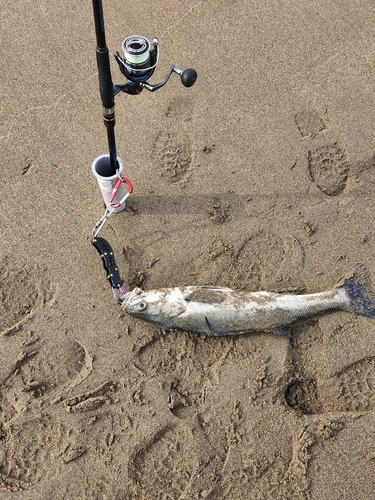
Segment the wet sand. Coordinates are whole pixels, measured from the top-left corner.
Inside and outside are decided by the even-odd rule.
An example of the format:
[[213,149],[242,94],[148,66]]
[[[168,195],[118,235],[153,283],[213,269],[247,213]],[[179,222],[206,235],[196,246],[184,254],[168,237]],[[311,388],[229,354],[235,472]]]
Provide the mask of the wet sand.
[[[92,227],[103,214],[103,200],[90,166],[95,157],[107,152],[106,133],[102,121],[95,53],[95,35],[91,2],[4,1],[2,5],[0,141],[1,146],[0,345],[0,498],[5,500],[58,499],[252,499],[371,499],[374,494],[375,321],[336,311],[294,325],[291,340],[267,334],[214,338],[164,331],[126,315],[112,297],[100,258],[90,243]],[[316,292],[329,288],[358,261],[369,268],[375,288],[374,225],[375,138],[374,131],[375,87],[374,10],[370,1],[257,2],[253,1],[169,0],[141,4],[115,1],[103,4],[109,52],[121,49],[122,40],[133,33],[160,39],[160,61],[151,82],[162,82],[171,64],[199,71],[195,87],[184,89],[176,75],[158,92],[116,96],[116,133],[118,154],[135,189],[123,213],[111,217],[101,234],[112,244],[126,289],[190,285],[229,286],[236,289]],[[114,84],[125,81],[113,61],[111,66]]]

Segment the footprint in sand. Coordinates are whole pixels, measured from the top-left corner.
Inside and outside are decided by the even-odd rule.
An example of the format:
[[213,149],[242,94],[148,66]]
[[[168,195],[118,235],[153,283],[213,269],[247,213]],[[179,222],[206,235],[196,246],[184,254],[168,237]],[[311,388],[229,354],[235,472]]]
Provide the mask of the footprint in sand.
[[65,339],[48,344],[36,338],[34,343],[18,355],[10,372],[2,382],[0,410],[3,424],[10,424],[35,405],[39,408],[53,400],[58,400],[65,394],[85,379],[92,372],[92,359],[86,349],[76,341]]
[[196,275],[201,275],[203,271],[210,276],[213,284],[218,284],[240,290],[256,291],[263,288],[284,289],[300,289],[303,284],[301,280],[301,273],[304,263],[304,249],[297,239],[292,236],[285,237],[260,229],[244,238],[241,234],[241,241],[230,241],[214,238],[200,257],[196,258],[194,263]]
[[62,424],[47,416],[42,416],[37,418],[22,422],[17,422],[8,427],[2,427],[1,439],[0,462],[0,491],[21,491],[26,489],[41,480],[51,460],[57,459],[61,452],[62,446],[65,439],[65,431]]
[[180,124],[184,122],[190,122],[193,117],[195,109],[195,105],[194,100],[188,97],[177,97],[172,99],[168,105],[165,115],[169,119],[178,121]]
[[371,156],[373,157],[368,158],[357,163],[353,169],[353,176],[355,184],[361,184],[367,188],[375,185],[375,155]]
[[319,113],[314,111],[307,111],[303,110],[295,114],[295,122],[298,129],[302,137],[315,137],[318,133],[326,128],[325,122]]
[[298,374],[290,383],[285,392],[285,398],[288,405],[292,408],[304,414],[310,415],[347,412],[366,412],[375,410],[375,360],[374,356],[362,358],[348,365],[333,375],[325,378],[324,374],[326,361],[323,340],[323,333],[320,328],[319,321],[314,320],[295,327],[291,341],[293,368],[294,372]]
[[191,170],[193,157],[192,156],[192,146],[189,137],[185,134],[183,139],[173,132],[159,132],[159,133],[154,144],[154,153],[157,159],[158,163],[162,170],[162,176],[167,182],[176,183],[182,181],[188,177]]
[[375,408],[375,357],[365,357],[348,366],[335,376],[330,385],[334,387],[336,395],[335,401],[329,401],[327,405],[329,411],[339,411],[360,412],[373,411]]
[[192,144],[188,128],[189,123],[192,119],[195,108],[193,101],[188,98],[183,98],[179,97],[172,100],[169,104],[165,113],[166,121],[165,131],[159,131],[154,142],[153,155],[161,169],[161,174],[162,178],[171,183],[177,183],[185,181],[192,173],[193,157],[194,157]]
[[313,151],[308,151],[308,166],[310,178],[317,186],[321,191],[329,196],[336,196],[342,192],[346,186],[350,165],[346,152],[336,143],[322,146]]
[[164,428],[157,432],[151,439],[132,454],[129,463],[129,477],[134,484],[137,491],[142,493],[131,498],[179,498],[183,494],[199,467],[199,462],[195,452],[196,444],[189,429],[182,426],[178,426]]
[[86,349],[76,341],[66,339],[48,344],[35,338],[14,360],[13,367],[1,384],[0,412],[2,422],[0,428],[0,491],[16,491],[25,490],[42,479],[50,462],[54,460],[62,460],[67,463],[81,456],[85,450],[72,448],[67,449],[66,440],[66,432],[61,423],[48,416],[41,413],[42,408],[49,406],[54,399],[60,400],[62,395],[67,393],[86,378],[92,371],[92,360]]
[[[351,167],[346,151],[335,142],[333,142],[308,151],[308,173],[311,181],[324,193],[329,196],[336,196],[343,192],[346,186],[349,172]],[[295,114],[294,121],[302,137],[315,138],[319,133],[327,128],[322,116],[317,111],[310,111],[304,110]]]
[[46,304],[51,298],[48,281],[42,277],[44,273],[37,267],[22,267],[12,262],[6,257],[0,264],[0,335],[6,335],[17,329],[25,320],[30,319],[38,308]]
[[131,498],[135,500],[146,498],[170,499],[187,498],[207,498],[212,486],[212,478],[219,477],[222,466],[222,459],[205,436],[197,419],[189,425],[185,425],[179,422],[161,428],[146,442],[135,448],[129,459],[128,476],[134,487]]
[[158,378],[163,390],[165,398],[165,403],[172,415],[181,419],[191,418],[200,404],[203,384],[215,373],[216,368],[221,362],[222,358],[226,356],[231,345],[226,339],[217,338],[213,346],[205,336],[198,336],[194,337],[171,332],[164,335],[160,334],[152,340],[139,349],[135,356],[134,369],[130,375],[133,396],[133,400],[143,401],[143,389],[142,385],[145,377],[152,379]]

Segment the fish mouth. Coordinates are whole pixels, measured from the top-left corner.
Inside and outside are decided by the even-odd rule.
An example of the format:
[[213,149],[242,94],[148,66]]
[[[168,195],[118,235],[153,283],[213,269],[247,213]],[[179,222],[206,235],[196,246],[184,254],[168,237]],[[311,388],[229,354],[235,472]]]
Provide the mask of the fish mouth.
[[124,309],[128,306],[132,304],[134,301],[139,299],[144,293],[140,288],[136,288],[130,292],[125,293],[122,297],[122,308]]

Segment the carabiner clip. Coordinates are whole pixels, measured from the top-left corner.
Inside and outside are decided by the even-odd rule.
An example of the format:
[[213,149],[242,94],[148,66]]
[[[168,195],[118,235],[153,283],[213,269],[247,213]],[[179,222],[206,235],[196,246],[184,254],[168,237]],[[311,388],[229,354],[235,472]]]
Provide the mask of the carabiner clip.
[[[92,231],[92,235],[93,241],[98,236],[104,225],[108,219],[112,214],[116,208],[120,207],[125,201],[129,195],[133,193],[133,186],[131,182],[125,177],[121,177],[118,171],[116,172],[118,179],[113,188],[109,201],[108,205],[105,210],[103,217],[97,222]],[[121,183],[127,183],[129,190],[119,203],[113,203],[113,201]]]
[[[109,206],[114,209],[119,208],[133,191],[133,186],[132,184],[127,178],[123,177],[119,177],[114,186],[111,195],[109,199]],[[126,183],[129,189],[125,196],[117,203],[113,203],[113,201],[119,188],[121,183]]]
[[108,209],[108,207],[107,207],[104,214],[102,218],[97,222],[92,231],[92,241],[97,237],[105,224],[110,216],[111,216],[114,210],[114,208]]

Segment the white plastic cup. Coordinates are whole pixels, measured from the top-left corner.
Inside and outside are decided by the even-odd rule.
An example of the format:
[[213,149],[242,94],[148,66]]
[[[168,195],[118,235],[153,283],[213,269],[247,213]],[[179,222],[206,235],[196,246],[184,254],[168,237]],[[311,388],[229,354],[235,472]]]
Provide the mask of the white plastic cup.
[[[110,201],[109,201],[114,187],[119,178],[118,178],[117,174],[110,176],[105,176],[106,172],[110,171],[110,158],[109,154],[104,154],[96,157],[92,164],[92,171],[98,182],[105,204],[108,208]],[[125,196],[124,183],[121,183],[115,196],[112,202],[114,204],[119,203],[124,196]],[[118,172],[121,177],[123,169],[123,164],[120,158],[117,157],[118,165]],[[118,213],[124,210],[126,204],[125,202],[119,207],[114,209],[112,213]]]

